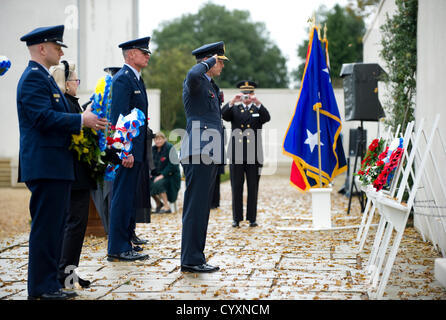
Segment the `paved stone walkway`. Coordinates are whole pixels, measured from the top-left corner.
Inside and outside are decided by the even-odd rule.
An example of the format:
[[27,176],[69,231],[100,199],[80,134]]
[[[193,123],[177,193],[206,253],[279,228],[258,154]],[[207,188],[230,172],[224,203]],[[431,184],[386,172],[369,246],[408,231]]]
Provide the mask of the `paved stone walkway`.
[[[250,228],[245,220],[239,228],[232,228],[230,183],[226,182],[221,185],[221,207],[211,212],[205,253],[210,264],[219,265],[222,271],[210,274],[181,273],[179,269],[182,193],[179,197],[179,213],[152,215],[152,224],[137,224],[137,234],[151,242],[143,247],[151,258],[143,262],[107,262],[106,257],[106,239],[90,237],[86,239],[78,272],[80,276],[94,281],[90,289],[77,289],[80,300],[106,299],[211,300],[217,299],[282,300],[311,299],[345,299],[368,300],[365,267],[376,228],[372,228],[364,251],[357,255],[355,241],[357,228],[350,228],[327,231],[305,231],[287,230],[287,227],[311,227],[311,194],[301,194],[289,185],[287,177],[273,176],[263,176],[260,181],[260,188],[258,217],[259,227]],[[423,242],[420,234],[413,227],[407,227],[385,294],[384,299],[437,299],[446,300],[446,290],[433,278],[434,260],[440,256],[429,243]],[[26,300],[27,257],[28,251],[27,240],[28,234],[23,235],[0,243],[0,299]],[[344,226],[359,225],[361,216],[358,201],[354,199],[351,214],[345,215],[348,199],[336,192],[340,188],[334,188],[332,195],[332,226]]]

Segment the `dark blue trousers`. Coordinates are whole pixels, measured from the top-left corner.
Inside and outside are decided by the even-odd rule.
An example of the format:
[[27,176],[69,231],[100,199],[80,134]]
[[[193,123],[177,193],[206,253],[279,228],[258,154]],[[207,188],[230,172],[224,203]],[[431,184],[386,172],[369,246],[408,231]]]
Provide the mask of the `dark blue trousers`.
[[210,204],[211,194],[213,190],[212,187],[215,181],[217,172],[217,165],[213,164],[182,164],[185,176],[186,190],[185,188],[182,221],[181,263],[181,265],[198,265],[206,263],[204,252],[210,209]]
[[141,172],[142,163],[135,161],[132,168],[126,168],[122,166],[119,168],[113,184],[113,191],[109,221],[110,220],[108,240],[108,254],[120,254],[120,253],[132,250],[131,238],[135,226],[136,212],[135,203],[138,177]]
[[49,180],[43,179],[25,182],[31,193],[30,203],[29,207],[32,220],[29,241],[28,285],[28,292],[29,296],[39,296],[45,293],[49,293],[57,291],[62,287],[57,278],[62,243],[64,232],[64,222],[69,209],[71,185],[72,181],[62,180]]

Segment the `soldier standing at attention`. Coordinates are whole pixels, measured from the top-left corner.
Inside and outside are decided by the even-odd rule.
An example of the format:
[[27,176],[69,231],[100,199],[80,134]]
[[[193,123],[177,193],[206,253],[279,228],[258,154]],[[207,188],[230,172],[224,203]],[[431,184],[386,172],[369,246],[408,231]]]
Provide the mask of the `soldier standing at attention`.
[[[146,37],[125,42],[119,45],[123,52],[125,62],[123,67],[113,76],[112,88],[111,121],[115,126],[120,115],[126,116],[135,108],[141,109],[145,116],[145,124],[139,128],[140,132],[138,136],[133,139],[131,152],[126,159],[122,159],[122,166],[118,169],[116,177],[113,183],[113,188],[110,213],[110,220],[108,240],[108,261],[126,261],[145,260],[150,256],[136,252],[141,250],[133,245],[144,244],[147,240],[135,238],[136,215],[138,204],[142,198],[141,202],[150,202],[150,194],[141,194],[138,183],[140,178],[146,172],[145,167],[147,163],[147,126],[148,104],[146,89],[141,73],[142,68],[147,67],[150,57],[149,42],[151,37]],[[148,189],[149,182],[146,183],[144,190]]]
[[66,215],[68,211],[70,200],[71,185],[74,180],[73,154],[69,149],[72,134],[79,134],[83,125],[97,130],[106,129],[107,119],[98,119],[89,106],[82,114],[71,113],[69,104],[50,73],[49,68],[58,64],[63,53],[62,47],[67,47],[63,42],[64,25],[48,27],[40,27],[21,37],[20,40],[26,42],[31,58],[19,81],[17,89],[17,108],[19,124],[20,140],[18,182],[24,182],[31,193],[29,208],[32,221],[29,239],[28,284],[28,299],[33,300],[67,299],[78,295],[73,291],[63,291],[62,286],[57,277]]
[[246,176],[247,188],[247,201],[246,220],[250,220],[250,227],[256,227],[258,190],[261,168],[263,165],[263,154],[261,130],[264,123],[270,121],[270,115],[268,111],[257,98],[254,93],[257,84],[253,81],[241,81],[236,86],[242,91],[222,108],[222,116],[224,120],[231,122],[232,128],[231,139],[229,143],[228,150],[230,161],[230,175],[232,194],[233,227],[239,227],[239,223],[243,220],[243,187]]

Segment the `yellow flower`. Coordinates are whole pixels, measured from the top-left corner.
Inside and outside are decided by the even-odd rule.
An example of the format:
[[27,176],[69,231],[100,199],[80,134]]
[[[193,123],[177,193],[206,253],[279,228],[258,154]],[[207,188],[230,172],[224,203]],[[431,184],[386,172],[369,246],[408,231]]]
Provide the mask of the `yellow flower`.
[[85,147],[83,149],[83,153],[88,153],[89,151],[89,149]]
[[72,135],[74,143],[76,144],[80,144],[79,143],[84,141],[85,139],[83,135],[83,129],[82,131],[81,129],[80,134],[76,135],[74,134]]
[[106,81],[105,83],[105,76],[101,78],[98,81],[95,89],[95,93],[98,94],[100,93],[101,95],[101,99],[100,103],[102,104],[104,92],[105,90]]

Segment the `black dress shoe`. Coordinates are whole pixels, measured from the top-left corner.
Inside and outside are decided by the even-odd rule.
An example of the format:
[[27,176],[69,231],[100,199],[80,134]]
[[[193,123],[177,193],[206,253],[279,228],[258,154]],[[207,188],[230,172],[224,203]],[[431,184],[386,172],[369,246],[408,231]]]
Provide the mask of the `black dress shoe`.
[[164,204],[161,202],[161,204],[156,206],[156,208],[154,212],[155,213],[160,213],[160,211]]
[[[72,279],[76,279],[79,284],[82,288],[89,288],[91,284],[92,283],[88,280],[83,279],[76,275],[77,276]],[[65,276],[64,278],[60,279],[59,280],[63,288],[68,288],[65,286],[65,282],[66,278]],[[70,288],[73,288],[74,283],[70,283]]]
[[239,227],[239,222],[237,221],[233,221],[232,223],[232,227]]
[[135,245],[140,245],[147,244],[149,240],[141,239],[134,233],[132,237],[131,242]]
[[133,246],[133,250],[137,252],[139,252],[143,251],[143,248],[139,246]]
[[183,272],[202,273],[207,273],[214,272],[219,270],[219,267],[217,266],[212,266],[208,264],[204,263],[206,264],[191,266],[193,265],[182,265],[181,267],[181,271]]
[[149,255],[147,254],[140,254],[133,250],[125,252],[118,254],[109,254],[107,258],[107,260],[112,262],[119,261],[129,261],[144,260],[149,259]]
[[250,222],[250,225],[248,226],[253,227],[257,227],[258,225],[255,221],[254,222]]
[[78,295],[75,291],[71,290],[61,289],[60,292],[61,292],[66,295],[67,295],[68,298],[73,298],[78,296]]
[[168,213],[172,213],[171,209],[166,209],[168,210],[164,209],[162,209],[158,212],[161,214]]
[[89,288],[91,284],[91,281],[83,279],[79,277],[78,276],[78,281],[79,285],[83,288]]
[[60,290],[52,293],[46,293],[39,296],[28,296],[28,300],[65,300],[70,298],[69,296]]

